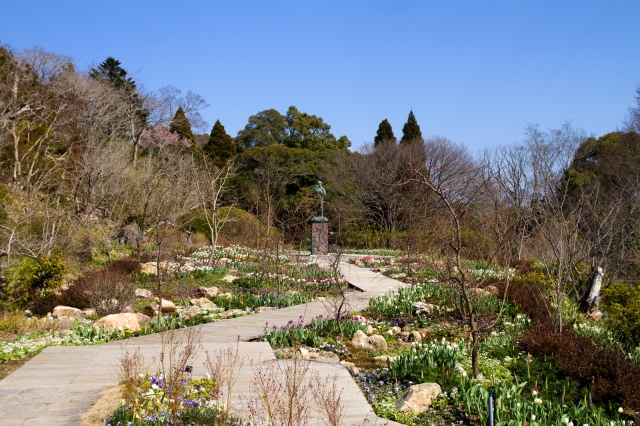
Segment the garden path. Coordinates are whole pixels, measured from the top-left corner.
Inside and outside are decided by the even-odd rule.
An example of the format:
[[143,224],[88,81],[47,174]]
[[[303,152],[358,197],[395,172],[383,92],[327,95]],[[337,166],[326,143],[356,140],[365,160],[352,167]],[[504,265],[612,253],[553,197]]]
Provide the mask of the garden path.
[[[48,347],[19,369],[0,382],[0,424],[5,425],[69,425],[80,424],[81,416],[99,399],[101,390],[117,385],[116,368],[125,345],[130,348],[138,347],[148,363],[159,354],[162,337],[160,333],[100,345],[80,347]],[[204,365],[205,351],[211,352],[238,344],[239,357],[245,362],[233,391],[235,406],[251,398],[250,387],[255,368],[273,362],[283,365],[286,361],[277,361],[269,345],[263,342],[247,342],[261,335],[267,322],[271,325],[284,325],[291,320],[302,318],[308,323],[313,317],[331,312],[330,301],[317,301],[306,304],[207,324],[200,327],[200,335],[203,349],[193,363],[195,377],[202,377],[206,371]],[[346,407],[345,424],[365,424],[395,424],[375,416],[362,393],[347,371],[336,361],[309,361],[310,369],[325,377],[336,374],[339,379],[339,388],[343,388],[342,401]],[[356,310],[366,307],[369,299],[399,287],[401,283],[365,269],[346,263],[346,255],[339,265],[341,271],[349,283],[362,291],[348,296],[350,308]],[[322,420],[319,414],[313,412],[310,424],[321,424]],[[331,257],[320,257],[317,261],[325,266],[331,264]],[[178,336],[185,337],[186,329],[177,330]]]

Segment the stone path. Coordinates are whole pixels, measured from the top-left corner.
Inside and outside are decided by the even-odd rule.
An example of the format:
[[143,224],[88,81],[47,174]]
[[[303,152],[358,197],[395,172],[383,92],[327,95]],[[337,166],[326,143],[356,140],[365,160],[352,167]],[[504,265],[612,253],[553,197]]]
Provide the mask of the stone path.
[[[100,345],[79,347],[61,346],[47,348],[19,369],[0,382],[0,425],[79,425],[81,417],[98,399],[101,391],[118,383],[116,369],[125,345],[129,348],[139,348],[148,364],[158,357],[163,333],[158,333]],[[302,305],[206,324],[200,327],[202,350],[193,362],[194,377],[202,377],[206,372],[204,361],[207,352],[213,354],[219,350],[237,346],[239,357],[244,363],[233,391],[233,404],[238,408],[250,398],[250,385],[256,369],[274,363],[282,369],[286,368],[286,361],[276,360],[270,346],[263,342],[246,342],[261,335],[267,322],[271,325],[284,325],[290,320],[296,320],[303,317],[307,323],[315,316],[326,315],[330,307],[327,301],[317,301]],[[337,361],[323,360],[319,361],[308,361],[310,370],[324,377],[335,375],[339,378],[339,388],[343,388],[343,402],[346,406],[345,424],[362,424],[367,418],[366,425],[393,423],[375,416],[360,390],[347,371]],[[349,304],[352,311],[366,307],[370,298],[399,287],[401,283],[365,269],[340,261],[340,268],[349,283],[361,290],[349,296]],[[310,424],[322,424],[320,415],[314,411]],[[179,339],[185,339],[188,329],[180,329],[175,332]],[[329,264],[330,258],[320,258],[318,263]]]

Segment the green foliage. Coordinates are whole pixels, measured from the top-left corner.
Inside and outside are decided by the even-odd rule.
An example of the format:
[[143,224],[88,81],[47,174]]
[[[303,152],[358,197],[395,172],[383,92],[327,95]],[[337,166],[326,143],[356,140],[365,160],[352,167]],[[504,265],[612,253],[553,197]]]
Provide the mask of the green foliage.
[[183,107],[179,107],[175,114],[173,119],[170,124],[169,128],[170,132],[177,134],[181,138],[186,140],[195,145],[195,138],[192,132],[191,125],[182,108]]
[[434,382],[438,383],[444,387],[456,382],[468,373],[456,369],[456,366],[463,357],[465,349],[465,342],[461,340],[457,342],[446,342],[444,338],[441,342],[424,343],[413,347],[406,352],[399,354],[393,361],[389,363],[389,370],[390,376],[396,380],[408,380],[415,383]]
[[294,106],[290,106],[286,115],[286,120],[288,135],[286,141],[287,146],[294,148],[299,148],[315,150],[330,149],[339,149],[346,150],[351,146],[351,142],[344,135],[338,139],[330,132],[331,126],[323,121],[321,117],[301,112]]
[[217,166],[221,167],[225,165],[229,159],[233,158],[236,154],[236,149],[232,137],[227,134],[222,124],[217,120],[212,129],[207,144],[203,147],[203,151],[211,158],[212,158]]
[[59,255],[54,254],[50,256],[40,256],[36,258],[24,257],[19,260],[13,267],[10,267],[6,274],[9,279],[8,291],[15,299],[25,301],[37,297],[44,298],[49,296],[63,284],[63,275],[67,268]]
[[287,127],[284,116],[274,109],[268,109],[260,112],[250,117],[249,122],[242,131],[238,132],[236,139],[236,144],[237,150],[241,152],[248,148],[256,146],[267,146],[277,144],[284,144],[287,136]]
[[387,119],[384,119],[379,125],[376,136],[374,139],[374,143],[376,146],[382,142],[388,141],[395,143],[396,139],[391,126]]
[[415,140],[422,140],[422,135],[421,131],[414,114],[412,109],[409,114],[408,119],[403,128],[403,135],[400,142],[403,143],[411,142]]
[[609,287],[602,290],[601,308],[606,314],[606,323],[608,328],[627,342],[636,345],[640,345],[640,285],[613,283]]
[[120,66],[121,62],[109,56],[96,68],[92,68],[89,73],[92,78],[109,82],[114,88],[124,90],[125,92],[132,93],[136,91],[136,84],[128,75],[127,71]]

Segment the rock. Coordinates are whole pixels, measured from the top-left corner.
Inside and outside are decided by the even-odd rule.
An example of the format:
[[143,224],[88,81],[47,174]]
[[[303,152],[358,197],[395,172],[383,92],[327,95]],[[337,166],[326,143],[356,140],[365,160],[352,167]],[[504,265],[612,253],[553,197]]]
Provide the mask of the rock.
[[148,289],[136,288],[135,291],[135,296],[139,298],[146,299],[152,298],[153,297],[153,293],[149,290]]
[[398,335],[398,337],[399,339],[405,342],[408,342],[410,337],[411,333],[404,331]]
[[94,327],[100,328],[104,328],[111,332],[118,328],[121,331],[127,330],[136,331],[140,328],[137,315],[130,313],[124,313],[120,314],[114,314],[106,316],[100,319],[94,323]]
[[232,259],[231,259],[224,257],[220,259],[219,260],[218,262],[223,264],[227,264],[233,262]]
[[380,363],[384,365],[387,365],[389,360],[389,357],[385,355],[381,355],[383,356],[377,356],[373,358],[373,361],[377,363]]
[[201,310],[200,307],[196,306],[191,306],[184,309],[180,312],[182,316],[183,319],[188,320],[192,319],[194,317],[199,314]]
[[172,313],[176,312],[176,308],[173,302],[163,299],[162,298],[161,303],[162,308],[160,309],[160,305],[155,301],[149,304],[145,309],[145,313],[152,315],[157,314],[158,310],[162,313]]
[[225,293],[218,295],[219,298],[228,299],[232,299],[233,297],[234,296],[230,293]]
[[157,263],[155,262],[149,262],[145,263],[140,264],[140,272],[150,275],[157,275]]
[[492,285],[488,285],[490,286],[485,287],[485,291],[495,296],[498,296],[499,292],[498,288]]
[[428,410],[433,399],[437,398],[440,393],[441,395],[441,387],[436,383],[425,383],[411,386],[400,396],[396,402],[396,407],[399,411],[406,412],[411,412],[419,414]]
[[59,305],[54,308],[52,315],[57,316],[58,319],[61,319],[63,317],[75,319],[79,319],[83,317],[83,314],[81,310],[76,308]]
[[275,310],[275,308],[274,307],[262,306],[257,308],[256,308],[254,312],[256,313],[260,313]]
[[355,346],[359,348],[365,349],[369,348],[368,339],[367,335],[361,330],[357,330],[352,337],[351,343]]
[[307,359],[311,358],[310,357],[310,351],[302,347],[300,347],[299,349],[300,355],[301,353],[302,358]]
[[219,289],[216,286],[208,287],[201,286],[200,288],[199,286],[199,291],[204,294],[208,297],[213,298],[218,296]]
[[97,315],[97,313],[95,309],[91,308],[85,308],[87,309],[83,309],[82,312],[83,317],[87,318],[96,317]]
[[135,223],[132,223],[122,228],[118,237],[119,242],[127,244],[131,247],[136,248],[139,242],[140,244],[147,243],[148,239],[141,230],[139,226]]
[[228,282],[231,283],[236,279],[239,278],[232,275],[227,275],[223,277],[223,280]]
[[141,325],[147,322],[151,321],[150,317],[141,313],[136,313],[135,315],[137,316],[138,322]]
[[422,328],[418,329],[418,330],[424,338],[432,332],[432,328],[430,327],[426,327],[428,328]]
[[480,297],[489,294],[489,292],[481,288],[474,287],[468,289],[469,294],[473,297]]
[[434,310],[438,308],[437,306],[432,304],[421,302],[413,302],[412,305],[416,312],[416,314],[433,314]]
[[224,320],[225,319],[231,316],[242,314],[244,313],[244,311],[240,309],[232,309],[222,312],[221,316]]
[[338,355],[332,352],[328,351],[321,350],[319,353],[319,358],[332,359],[334,359],[339,360],[339,359]]
[[371,325],[367,325],[366,334],[370,335],[374,333],[374,329]]
[[209,309],[218,307],[217,306],[217,305],[209,300],[209,299],[203,297],[201,298],[195,298],[190,300],[190,304],[194,306],[197,306],[201,308],[205,308]]
[[421,342],[422,340],[422,334],[418,331],[412,331],[410,336],[409,337],[409,341],[416,342]]
[[387,349],[388,347],[387,343],[383,336],[379,335],[371,335],[373,336],[369,336],[367,340],[369,347],[375,350],[383,349]]
[[319,353],[314,352],[310,352],[308,355],[308,359],[315,359],[319,358]]
[[341,361],[340,364],[342,365],[354,375],[358,375],[360,374],[359,370],[353,363],[344,361]]
[[601,311],[597,310],[596,312],[592,311],[587,314],[587,317],[591,318],[596,321],[600,321],[602,319],[603,315]]
[[25,310],[24,312],[27,317],[31,318],[33,315],[33,313],[29,310]]
[[326,300],[326,297],[319,297],[315,300],[322,301]]

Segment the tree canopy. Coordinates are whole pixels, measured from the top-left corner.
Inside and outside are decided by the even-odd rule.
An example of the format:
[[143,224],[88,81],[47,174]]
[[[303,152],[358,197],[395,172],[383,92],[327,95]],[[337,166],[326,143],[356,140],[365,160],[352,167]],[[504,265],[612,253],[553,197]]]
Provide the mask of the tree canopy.
[[226,133],[224,127],[218,119],[212,129],[207,144],[204,144],[203,151],[213,159],[215,164],[222,167],[229,159],[236,155],[236,151],[232,137]]
[[386,141],[390,141],[397,142],[395,137],[391,126],[387,119],[384,119],[380,124],[375,138],[374,139],[374,143],[376,146],[380,143]]
[[109,56],[103,62],[99,64],[97,68],[92,68],[89,73],[90,76],[95,79],[101,79],[110,83],[114,88],[123,90],[132,93],[136,91],[136,84],[132,78],[128,77],[127,71],[121,67],[121,62]]
[[403,134],[402,138],[400,142],[404,143],[422,139],[422,135],[421,131],[414,114],[412,109],[409,114],[408,119],[403,128]]
[[284,144],[287,137],[287,127],[284,116],[274,109],[270,109],[261,111],[256,114],[249,117],[249,121],[245,128],[239,132],[236,138],[236,146],[240,152],[247,148],[255,146],[267,146],[275,144]]
[[179,107],[175,114],[173,119],[169,126],[169,130],[173,133],[177,134],[179,137],[188,141],[191,143],[195,144],[195,138],[192,132],[191,125],[182,108],[183,107]]

